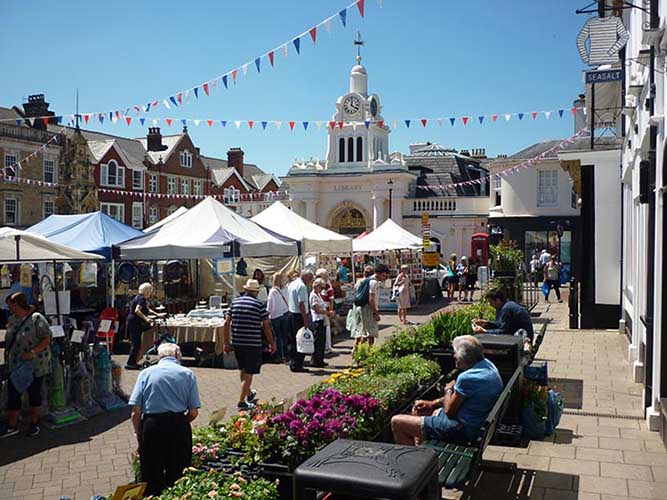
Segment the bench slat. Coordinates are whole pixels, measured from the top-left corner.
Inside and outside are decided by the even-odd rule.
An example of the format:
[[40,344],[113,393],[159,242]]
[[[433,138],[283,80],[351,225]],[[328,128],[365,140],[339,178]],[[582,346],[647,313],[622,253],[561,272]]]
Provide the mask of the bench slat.
[[450,489],[459,487],[465,483],[472,467],[473,462],[472,458],[465,457],[461,457],[457,466],[450,475],[448,479],[445,484],[445,487]]

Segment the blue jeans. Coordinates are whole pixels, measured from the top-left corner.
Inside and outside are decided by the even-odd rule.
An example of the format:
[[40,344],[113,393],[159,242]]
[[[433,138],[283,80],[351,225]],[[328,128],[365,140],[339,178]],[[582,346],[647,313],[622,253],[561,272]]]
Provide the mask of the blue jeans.
[[276,344],[276,356],[283,357],[283,358],[288,356],[289,349],[288,344],[289,338],[290,320],[289,313],[287,313],[282,316],[271,320],[271,324]]
[[436,415],[423,417],[423,430],[426,438],[457,444],[467,444],[469,440],[465,432],[463,424],[461,422],[451,419],[445,414],[444,409]]

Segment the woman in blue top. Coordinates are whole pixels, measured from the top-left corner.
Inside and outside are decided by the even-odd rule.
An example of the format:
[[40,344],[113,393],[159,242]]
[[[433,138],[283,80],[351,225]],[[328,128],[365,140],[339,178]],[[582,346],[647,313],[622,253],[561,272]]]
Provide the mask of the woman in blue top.
[[397,415],[392,418],[391,424],[395,442],[404,445],[420,444],[421,440],[432,439],[458,444],[466,444],[476,439],[484,422],[503,389],[503,383],[498,371],[492,363],[484,358],[482,346],[475,337],[468,335],[456,337],[452,342],[456,367],[463,371],[456,379],[446,385],[444,397],[431,401],[417,400],[414,405],[412,415]]

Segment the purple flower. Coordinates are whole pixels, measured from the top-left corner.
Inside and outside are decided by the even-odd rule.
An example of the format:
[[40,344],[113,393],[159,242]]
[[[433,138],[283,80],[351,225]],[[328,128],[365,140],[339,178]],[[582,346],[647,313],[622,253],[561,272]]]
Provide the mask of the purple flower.
[[290,430],[295,432],[299,431],[302,427],[303,425],[301,421],[297,420],[293,420],[293,421],[289,423],[289,428]]

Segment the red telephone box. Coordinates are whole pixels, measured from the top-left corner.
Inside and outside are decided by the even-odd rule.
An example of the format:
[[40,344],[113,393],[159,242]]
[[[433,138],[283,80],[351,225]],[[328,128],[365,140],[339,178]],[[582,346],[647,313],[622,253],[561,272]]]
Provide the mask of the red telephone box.
[[485,233],[474,233],[471,238],[471,256],[476,258],[478,264],[484,266],[488,265],[489,251],[489,235]]

